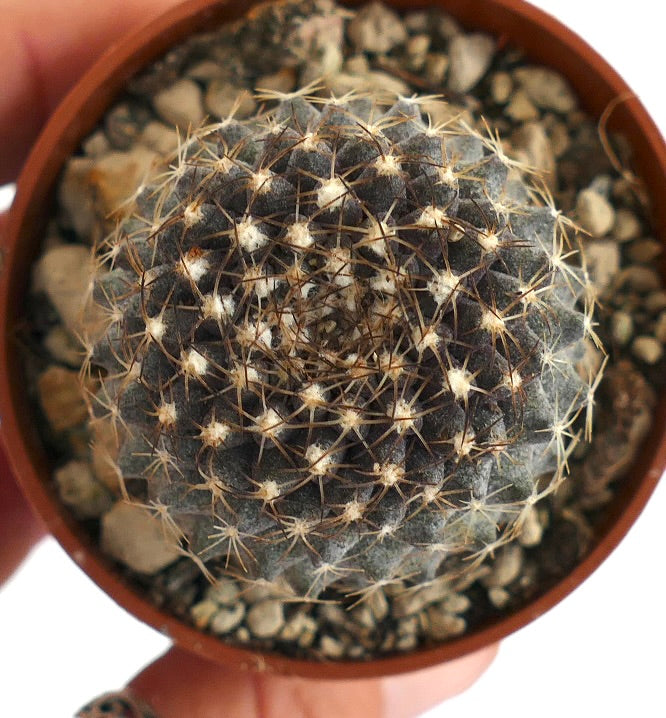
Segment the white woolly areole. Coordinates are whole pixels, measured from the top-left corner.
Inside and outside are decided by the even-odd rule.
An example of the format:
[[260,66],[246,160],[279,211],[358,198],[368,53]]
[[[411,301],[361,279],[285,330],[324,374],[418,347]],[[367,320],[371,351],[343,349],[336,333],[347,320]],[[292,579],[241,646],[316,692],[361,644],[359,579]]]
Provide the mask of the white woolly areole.
[[378,357],[379,368],[383,375],[388,375],[391,379],[396,380],[405,371],[404,367],[406,362],[404,357],[399,357],[385,349]]
[[353,500],[346,503],[344,507],[344,510],[340,517],[344,522],[349,523],[362,519],[365,506],[366,505],[356,500]]
[[236,224],[236,232],[238,243],[242,249],[249,253],[253,252],[262,247],[269,242],[269,237],[262,232],[251,218],[247,218]]
[[504,319],[493,312],[489,310],[485,310],[482,314],[480,324],[481,328],[492,333],[501,332],[505,331],[505,323]]
[[264,502],[268,502],[272,501],[280,496],[280,490],[276,481],[272,480],[260,483],[256,493],[258,497],[262,499]]
[[523,285],[518,288],[520,295],[521,302],[526,305],[536,303],[540,301],[537,291],[535,287],[525,286]]
[[225,174],[229,173],[234,166],[234,162],[227,156],[223,155],[216,160],[215,165],[216,170]]
[[236,340],[243,346],[250,346],[254,344],[262,344],[269,349],[272,342],[272,329],[268,323],[261,321],[257,321],[254,325],[247,323],[237,328],[236,333]]
[[188,205],[183,212],[183,221],[187,229],[194,226],[203,220],[203,211],[202,204],[198,200]]
[[257,370],[251,366],[236,364],[234,368],[230,373],[231,380],[234,385],[240,388],[247,389],[250,383],[259,383],[261,378]]
[[473,386],[472,382],[473,378],[472,374],[461,368],[454,368],[447,371],[446,377],[444,381],[445,388],[449,388],[456,399],[466,399],[472,390]]
[[363,240],[363,245],[368,247],[375,254],[380,257],[385,258],[388,256],[387,243],[390,237],[394,237],[395,234],[386,222],[378,221],[374,218],[370,218],[367,224],[365,231],[367,238]]
[[145,324],[145,330],[146,334],[150,335],[154,340],[159,342],[162,338],[166,330],[166,326],[161,313],[158,316],[146,319]]
[[333,462],[333,456],[327,453],[327,450],[316,444],[309,445],[305,453],[305,459],[308,463],[310,473],[314,475],[323,475],[327,472],[329,467]]
[[428,349],[435,350],[441,341],[441,337],[437,333],[436,329],[432,326],[422,328],[420,327],[415,328],[412,332],[412,340],[417,351],[421,354]]
[[363,416],[359,409],[352,408],[346,408],[340,412],[339,419],[341,426],[347,431],[358,429],[363,423]]
[[395,421],[394,428],[398,434],[403,434],[414,427],[417,418],[413,408],[408,402],[403,399],[399,399],[395,404],[390,404],[388,408],[388,414]]
[[503,384],[508,387],[514,391],[518,390],[522,386],[523,380],[520,374],[517,369],[511,368],[504,378]]
[[265,272],[258,266],[249,266],[245,272],[242,279],[243,284],[253,290],[258,299],[266,299],[272,291],[276,289],[279,283],[278,279],[274,277],[269,278]]
[[300,249],[305,249],[311,246],[314,242],[314,238],[311,233],[309,227],[308,222],[302,221],[298,221],[289,226],[285,238],[288,243],[293,246]]
[[265,436],[272,437],[276,437],[285,430],[284,421],[275,409],[269,408],[258,416],[254,418],[254,422],[259,432]]
[[499,245],[499,239],[496,233],[493,232],[486,234],[482,232],[477,236],[477,240],[482,249],[487,253],[495,251]]
[[228,423],[215,420],[211,420],[208,425],[202,428],[199,437],[205,446],[215,448],[226,441],[228,437],[232,432],[232,428]]
[[164,426],[171,426],[175,424],[177,419],[177,412],[175,402],[165,402],[158,408],[157,417],[160,424]]
[[457,179],[455,174],[451,165],[438,168],[438,175],[439,181],[449,186],[457,186]]
[[397,280],[403,278],[397,271],[393,271],[390,269],[379,269],[371,279],[370,284],[371,288],[375,291],[391,295],[395,294],[397,287]]
[[269,191],[273,174],[270,170],[264,168],[258,170],[252,174],[249,180],[249,188],[257,194],[261,194]]
[[235,301],[231,295],[226,295],[220,296],[216,294],[208,294],[203,297],[202,306],[202,313],[204,318],[219,321],[225,319],[227,320],[232,318],[236,307]]
[[191,250],[181,258],[182,272],[195,282],[198,282],[201,277],[209,270],[209,264],[206,258],[199,252]]
[[397,464],[393,463],[387,463],[383,464],[375,463],[373,467],[373,473],[377,475],[381,484],[387,487],[395,486],[398,483],[404,478],[405,473],[404,468]]
[[325,404],[326,400],[326,393],[324,388],[321,384],[315,383],[308,386],[299,393],[301,399],[303,404],[306,408],[313,408]]
[[436,272],[433,279],[427,283],[427,289],[438,305],[446,304],[450,299],[455,297],[459,291],[460,280],[460,276],[447,269],[440,272]]
[[378,157],[374,164],[377,174],[381,176],[398,175],[402,172],[400,163],[397,157],[391,154],[388,154]]
[[341,247],[337,247],[332,250],[324,268],[326,272],[330,275],[330,279],[337,284],[341,286],[349,286],[354,280],[351,265],[351,255],[348,249]]
[[347,188],[341,178],[334,177],[328,180],[323,180],[317,192],[317,196],[316,200],[318,208],[336,208],[341,205],[347,192]]
[[461,456],[468,456],[474,446],[474,442],[475,436],[469,431],[465,432],[460,430],[453,438],[453,446],[456,452]]
[[442,209],[433,205],[424,208],[415,223],[419,227],[435,229],[445,227],[448,221],[448,216],[445,210]]
[[318,148],[318,136],[314,133],[308,132],[303,135],[302,141],[300,144],[300,148],[305,151],[316,151]]
[[204,376],[208,368],[208,361],[195,349],[193,348],[188,351],[181,354],[181,365],[184,372],[189,375]]

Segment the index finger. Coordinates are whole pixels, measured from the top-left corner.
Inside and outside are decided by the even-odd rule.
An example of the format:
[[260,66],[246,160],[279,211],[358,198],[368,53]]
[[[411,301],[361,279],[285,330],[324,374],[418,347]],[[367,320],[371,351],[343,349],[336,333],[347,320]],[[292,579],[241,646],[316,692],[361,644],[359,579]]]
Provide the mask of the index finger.
[[13,181],[18,174],[31,145],[45,122],[62,97],[107,47],[133,27],[149,22],[180,0],[102,0],[98,3],[87,0],[45,0],[39,3],[27,3],[23,0],[0,0],[0,69],[0,168],[0,184]]

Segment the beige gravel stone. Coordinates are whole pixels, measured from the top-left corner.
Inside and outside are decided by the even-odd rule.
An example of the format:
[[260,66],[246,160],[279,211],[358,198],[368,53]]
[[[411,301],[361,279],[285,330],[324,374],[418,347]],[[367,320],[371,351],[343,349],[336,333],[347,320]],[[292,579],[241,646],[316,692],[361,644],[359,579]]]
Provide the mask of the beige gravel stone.
[[158,93],[153,99],[153,104],[158,115],[169,125],[174,125],[185,131],[192,127],[196,127],[202,123],[205,115],[201,90],[197,83],[189,79],[181,79]]
[[54,472],[54,477],[61,500],[70,507],[78,518],[85,519],[99,517],[112,503],[111,495],[94,477],[89,464],[80,460],[72,460]]
[[[87,418],[88,414],[78,373],[56,365],[51,365],[39,377],[37,381],[38,394],[43,411],[52,429],[57,433],[73,428],[81,424]],[[90,391],[94,391],[96,383],[91,380],[84,385]]]
[[119,500],[101,519],[101,547],[104,552],[138,572],[151,575],[166,567],[179,557],[176,539],[170,537],[164,524],[144,508]]

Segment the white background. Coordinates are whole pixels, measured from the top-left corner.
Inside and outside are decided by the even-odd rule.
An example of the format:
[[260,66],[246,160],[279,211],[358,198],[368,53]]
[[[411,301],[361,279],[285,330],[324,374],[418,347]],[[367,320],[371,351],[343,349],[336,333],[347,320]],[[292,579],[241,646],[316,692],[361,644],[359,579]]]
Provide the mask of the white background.
[[[666,513],[666,482],[662,481],[646,510],[621,546],[583,586],[548,614],[505,641],[492,668],[469,692],[428,713],[427,718],[453,718],[480,715],[501,718],[580,716],[590,712],[610,718],[632,715],[651,718],[666,716],[664,643],[666,639],[666,570],[664,524]],[[66,556],[51,538],[35,549],[20,571],[0,592],[0,716],[10,718],[68,718],[83,701],[106,690],[116,688],[167,647],[166,639],[138,622],[112,603]],[[535,4],[557,16],[586,39],[626,78],[666,134],[666,98],[663,23],[658,3],[648,0],[589,2],[582,0],[533,0]],[[8,194],[0,189],[0,206]]]

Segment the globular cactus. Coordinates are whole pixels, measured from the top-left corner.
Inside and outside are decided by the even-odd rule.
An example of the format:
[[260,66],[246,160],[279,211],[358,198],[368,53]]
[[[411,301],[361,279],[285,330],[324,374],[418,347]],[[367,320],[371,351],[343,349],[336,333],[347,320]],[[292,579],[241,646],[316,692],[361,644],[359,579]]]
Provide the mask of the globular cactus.
[[123,438],[117,466],[136,501],[151,507],[211,578],[225,573],[249,580],[277,581],[297,598],[346,598],[406,576],[415,585],[466,570],[516,535],[530,507],[562,480],[577,434],[573,420],[592,403],[592,387],[575,371],[588,337],[594,337],[584,269],[569,257],[566,221],[518,173],[495,140],[459,123],[433,127],[423,112],[423,98],[400,98],[389,106],[365,95],[325,100],[301,93],[272,97],[274,107],[243,123],[232,118],[194,132],[180,149],[168,173],[137,192],[133,209],[105,245],[93,294],[107,315],[106,329],[89,347],[89,366],[102,366],[104,378],[93,405],[96,415],[110,417]]

